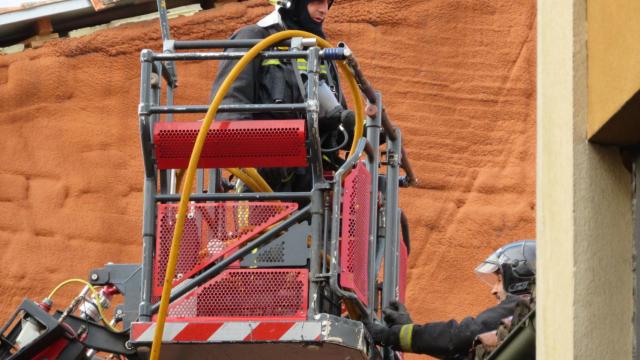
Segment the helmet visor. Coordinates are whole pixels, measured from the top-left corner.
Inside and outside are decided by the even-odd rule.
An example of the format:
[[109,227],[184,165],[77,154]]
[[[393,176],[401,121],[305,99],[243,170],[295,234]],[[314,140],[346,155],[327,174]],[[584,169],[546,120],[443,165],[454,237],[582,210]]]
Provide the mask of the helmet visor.
[[482,263],[473,271],[479,279],[491,287],[493,287],[498,280],[498,276],[497,274],[498,270],[498,266],[493,264],[486,263]]
[[497,255],[494,253],[488,258],[477,266],[474,271],[474,272],[478,278],[487,284],[492,287],[496,282],[498,280],[497,273],[500,269]]

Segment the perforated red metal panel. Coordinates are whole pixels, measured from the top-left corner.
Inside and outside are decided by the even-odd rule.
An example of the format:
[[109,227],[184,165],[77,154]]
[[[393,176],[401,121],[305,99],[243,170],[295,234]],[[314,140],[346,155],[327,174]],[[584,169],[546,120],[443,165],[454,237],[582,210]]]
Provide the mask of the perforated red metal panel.
[[361,161],[345,179],[342,209],[341,251],[340,260],[341,266],[340,282],[341,286],[353,290],[363,304],[367,304],[368,290],[368,244],[370,207],[371,175]]
[[306,319],[308,284],[308,269],[235,269],[225,271],[217,277],[170,305],[168,317],[175,319],[182,318],[212,318],[229,320],[268,319]]
[[[250,167],[301,167],[307,165],[305,141],[305,120],[290,120],[223,121],[214,122],[208,132],[202,152],[198,167],[203,168]],[[158,169],[182,168],[186,169],[202,122],[162,122],[156,124],[154,128],[154,142]]]
[[[248,240],[293,212],[299,206],[295,203],[261,202],[225,202],[221,203],[190,204],[185,223],[175,275],[174,286],[195,273],[210,263],[233,251]],[[156,238],[156,253],[154,267],[154,284],[153,295],[161,295],[178,209],[178,204],[159,204],[158,209],[158,216]]]
[[402,234],[400,234],[400,243],[399,250],[400,256],[398,266],[399,266],[398,271],[399,300],[403,303],[405,303],[406,290],[407,278],[408,256],[407,249],[402,237]]

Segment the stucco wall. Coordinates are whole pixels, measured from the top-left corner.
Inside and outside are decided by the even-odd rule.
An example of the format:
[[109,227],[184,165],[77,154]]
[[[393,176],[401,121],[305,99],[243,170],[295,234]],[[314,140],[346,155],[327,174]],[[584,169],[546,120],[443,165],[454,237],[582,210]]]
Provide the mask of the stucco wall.
[[[516,239],[535,237],[535,1],[477,0],[394,1],[337,0],[326,26],[330,41],[346,40],[357,56],[370,81],[381,90],[390,117],[403,129],[407,149],[422,185],[402,191],[401,202],[411,222],[412,242],[409,277],[408,305],[416,322],[461,318],[496,302],[471,270],[497,247]],[[138,139],[137,111],[140,48],[160,49],[158,23],[148,22],[109,29],[82,38],[56,40],[39,49],[0,58],[0,243],[3,268],[0,280],[0,318],[5,318],[24,296],[39,299],[60,281],[72,277],[86,277],[89,270],[109,262],[139,262],[140,249],[143,172]],[[261,0],[249,0],[170,21],[176,39],[224,38],[241,25],[254,22],[270,10]],[[215,68],[202,62],[179,67],[180,84],[177,103],[205,104]],[[64,304],[78,289],[63,292],[57,302]]]

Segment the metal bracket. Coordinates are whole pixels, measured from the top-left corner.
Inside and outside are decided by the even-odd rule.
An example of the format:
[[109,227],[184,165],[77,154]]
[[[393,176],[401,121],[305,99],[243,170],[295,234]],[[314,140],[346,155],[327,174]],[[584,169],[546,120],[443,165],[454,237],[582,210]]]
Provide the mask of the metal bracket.
[[[87,347],[95,350],[127,355],[135,357],[135,350],[126,348],[126,344],[129,337],[128,332],[118,333],[114,333],[103,326],[93,322],[71,315],[65,318],[64,323],[74,329],[79,329],[82,327],[86,327],[86,336],[83,341],[83,345]],[[52,317],[58,318],[61,313],[57,313]]]
[[160,77],[156,72],[152,72],[150,79],[150,83],[152,88],[159,88],[160,86]]
[[293,50],[302,50],[303,48],[303,38],[301,37],[295,37],[291,39],[291,47],[289,47]]
[[317,100],[308,100],[306,104],[307,104],[307,111],[309,111],[318,112],[320,108],[319,103]]
[[175,52],[175,40],[168,39],[170,40],[164,40],[163,43],[163,52],[168,52],[172,53]]
[[153,51],[149,49],[143,49],[141,52],[140,57],[140,61],[143,62],[152,62],[153,60]]
[[315,282],[325,282],[331,278],[331,274],[318,274],[310,278],[310,281]]
[[140,103],[138,106],[138,115],[148,115],[150,114],[149,111],[150,106],[148,104]]
[[89,278],[92,285],[100,285],[113,284],[125,297],[125,302],[117,307],[115,312],[118,317],[122,319],[125,328],[128,328],[130,323],[138,318],[138,314],[141,295],[141,265],[137,264],[107,264],[105,267],[91,270]]
[[328,182],[321,182],[323,183],[319,183],[315,184],[315,189],[320,190],[327,190],[331,189],[331,184]]
[[306,47],[312,47],[317,46],[317,39],[315,38],[303,38],[302,43],[303,46]]
[[306,240],[311,234],[310,226],[306,223],[300,223],[291,227],[278,238],[273,240],[268,244],[257,251],[248,255],[242,260],[240,265],[244,267],[257,267],[261,268],[270,267],[301,267],[306,265],[309,258],[309,251]]
[[390,152],[388,156],[387,162],[389,166],[391,166],[395,167],[399,166],[400,160],[399,154],[393,153]]
[[[352,60],[353,58],[353,53],[352,51],[345,42],[339,42],[337,46],[340,48],[344,49],[343,51],[344,56],[349,60]],[[351,61],[348,61],[349,65],[350,67],[351,65]]]

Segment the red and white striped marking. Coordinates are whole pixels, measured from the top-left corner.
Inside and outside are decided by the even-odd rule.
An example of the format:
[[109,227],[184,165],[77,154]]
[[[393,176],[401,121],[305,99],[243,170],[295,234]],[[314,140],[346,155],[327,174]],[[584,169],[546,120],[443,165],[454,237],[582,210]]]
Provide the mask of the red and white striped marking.
[[[280,322],[272,321],[270,322],[166,322],[163,334],[163,342],[236,342],[240,341],[251,342],[274,341],[316,341],[320,339],[322,327],[320,322],[307,321],[295,322]],[[133,323],[131,329],[131,341],[136,342],[152,342],[157,323]]]

